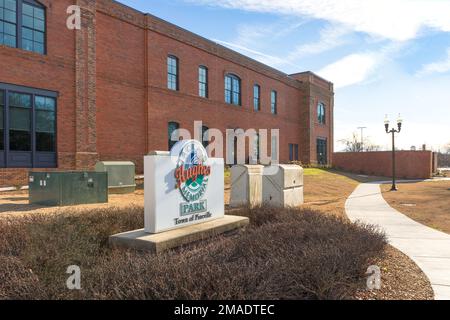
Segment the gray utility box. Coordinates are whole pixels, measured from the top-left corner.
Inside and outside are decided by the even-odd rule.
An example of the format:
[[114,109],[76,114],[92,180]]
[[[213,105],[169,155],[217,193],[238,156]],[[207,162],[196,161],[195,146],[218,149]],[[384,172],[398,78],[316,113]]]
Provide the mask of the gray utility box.
[[96,172],[108,172],[108,188],[110,193],[133,193],[136,187],[135,178],[135,164],[132,162],[125,162],[106,161],[102,162],[98,162],[95,167]]
[[89,172],[29,172],[29,203],[34,204],[48,206],[64,206],[84,204],[103,203],[108,203],[107,177],[107,173]]
[[267,173],[262,175],[263,187],[263,192],[262,196],[264,205],[265,204],[278,207],[296,207],[301,205],[304,203],[303,168],[296,165],[278,165],[279,169],[275,174],[271,174]]
[[262,206],[262,177],[264,166],[260,165],[236,165],[231,168],[231,187],[230,206],[233,207],[247,206],[252,207]]

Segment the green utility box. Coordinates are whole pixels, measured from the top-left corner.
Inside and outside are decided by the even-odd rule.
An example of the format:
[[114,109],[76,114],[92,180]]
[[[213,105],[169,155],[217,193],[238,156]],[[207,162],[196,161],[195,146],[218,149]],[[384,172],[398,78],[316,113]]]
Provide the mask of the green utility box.
[[135,164],[132,162],[122,162],[107,161],[103,162],[98,162],[95,167],[96,172],[108,172],[108,188],[110,193],[118,193],[122,194],[129,193],[133,193],[136,187],[135,178]]
[[107,172],[29,172],[29,203],[34,204],[48,206],[65,206],[83,204],[104,203],[108,203]]

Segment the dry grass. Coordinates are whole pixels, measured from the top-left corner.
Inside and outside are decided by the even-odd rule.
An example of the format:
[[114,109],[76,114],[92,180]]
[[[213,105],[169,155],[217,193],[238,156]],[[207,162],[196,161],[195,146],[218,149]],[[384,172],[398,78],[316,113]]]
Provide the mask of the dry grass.
[[304,185],[305,207],[320,211],[325,214],[346,218],[345,209],[345,204],[346,200],[355,189],[359,183],[379,180],[379,177],[370,177],[330,170],[313,168],[304,170]]
[[389,192],[391,184],[382,185],[383,196],[390,205],[411,218],[419,222],[435,229],[450,233],[450,181],[438,181],[434,182],[403,183],[398,185],[399,191],[395,192]]
[[[243,209],[236,213],[251,217],[252,224],[245,232],[215,238],[204,243],[157,255],[108,248],[107,240],[109,235],[143,226],[143,208],[136,207],[107,209],[96,208],[82,213],[67,208],[59,213],[31,215],[13,219],[0,219],[0,298],[7,299],[344,299],[352,298],[364,283],[364,274],[369,262],[381,255],[386,244],[384,235],[369,226],[352,224],[342,219],[321,215],[310,210]],[[82,272],[82,291],[70,291],[65,288],[67,265],[80,265]]]

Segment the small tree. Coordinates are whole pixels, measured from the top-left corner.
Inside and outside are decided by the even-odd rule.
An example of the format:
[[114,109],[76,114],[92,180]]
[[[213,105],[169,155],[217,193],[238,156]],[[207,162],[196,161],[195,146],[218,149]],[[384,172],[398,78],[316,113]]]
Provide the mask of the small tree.
[[357,134],[355,133],[353,133],[351,138],[349,139],[343,139],[339,141],[345,145],[345,152],[361,152],[363,151],[361,143],[358,139]]
[[345,146],[344,152],[364,152],[378,151],[380,150],[380,146],[373,144],[369,139],[365,138],[362,144],[360,140],[357,133],[354,132],[351,137],[352,138],[339,140],[339,142],[343,143]]

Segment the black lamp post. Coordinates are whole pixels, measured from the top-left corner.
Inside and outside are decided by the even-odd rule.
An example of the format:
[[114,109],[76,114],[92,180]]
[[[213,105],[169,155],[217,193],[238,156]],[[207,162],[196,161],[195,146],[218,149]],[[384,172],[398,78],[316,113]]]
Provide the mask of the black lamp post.
[[403,120],[401,119],[400,115],[400,113],[397,121],[397,125],[398,129],[394,128],[390,129],[389,131],[389,126],[390,122],[387,115],[386,114],[385,123],[385,129],[387,134],[391,133],[392,135],[392,166],[393,164],[392,171],[392,186],[391,191],[396,191],[398,190],[396,186],[396,169],[395,148],[395,133],[399,133],[401,132]]

